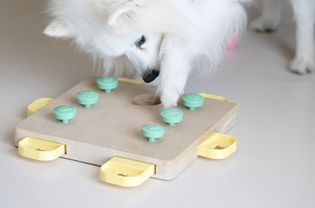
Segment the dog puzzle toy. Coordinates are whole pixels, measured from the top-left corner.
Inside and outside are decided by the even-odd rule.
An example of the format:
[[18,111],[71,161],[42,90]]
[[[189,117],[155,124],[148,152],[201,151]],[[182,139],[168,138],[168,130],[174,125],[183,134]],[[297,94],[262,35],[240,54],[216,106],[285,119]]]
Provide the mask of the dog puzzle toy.
[[71,105],[61,105],[63,106],[59,106],[55,108],[54,107],[53,113],[54,111],[55,118],[65,124],[68,124],[70,120],[72,120],[76,115],[76,111],[77,111],[75,107]]
[[93,91],[80,91],[82,92],[78,92],[76,95],[77,102],[83,106],[88,109],[92,107],[92,105],[94,105],[98,102],[99,98],[99,94]]
[[[15,144],[18,148],[18,152],[22,157],[43,161],[50,161],[60,157],[95,165],[100,166],[100,179],[106,183],[127,187],[132,187],[140,185],[150,178],[156,178],[164,180],[171,180],[175,178],[198,157],[213,159],[223,159],[234,153],[236,149],[236,139],[224,134],[236,124],[237,108],[236,104],[223,97],[205,93],[186,95],[176,109],[164,109],[155,93],[157,89],[132,80],[119,78],[119,89],[117,88],[114,95],[108,96],[98,93],[100,89],[96,77],[92,77],[79,83],[56,98],[52,102],[31,115],[16,126],[15,131]],[[91,97],[81,92],[96,92],[99,96],[97,104],[91,111],[81,107],[77,107],[78,103],[86,105],[83,101],[79,102],[81,96]],[[104,90],[109,89],[113,90],[117,85],[107,87],[99,81]],[[196,109],[200,107],[197,113],[188,113],[186,108]],[[116,80],[116,78],[104,78],[101,80]],[[59,121],[65,123],[71,123],[71,125],[61,125]],[[176,128],[169,126],[176,125]],[[89,99],[87,105],[91,103]],[[75,118],[74,122],[70,121]]]
[[158,125],[154,124],[148,124],[143,126],[142,125],[141,131],[144,137],[146,137],[150,143],[152,143],[156,142],[157,139],[159,139],[163,137],[165,132],[164,128]]
[[113,90],[117,88],[118,86],[118,79],[115,77],[102,77],[97,79],[97,84],[98,88],[106,92],[107,93],[111,93],[112,91]]
[[184,95],[182,99],[183,103],[183,105],[187,107],[190,111],[194,111],[198,108],[202,107],[204,103],[204,97],[196,93],[188,93]]
[[184,114],[183,111],[178,108],[169,108],[162,110],[160,114],[162,120],[166,123],[171,126],[174,126],[179,123],[182,122]]

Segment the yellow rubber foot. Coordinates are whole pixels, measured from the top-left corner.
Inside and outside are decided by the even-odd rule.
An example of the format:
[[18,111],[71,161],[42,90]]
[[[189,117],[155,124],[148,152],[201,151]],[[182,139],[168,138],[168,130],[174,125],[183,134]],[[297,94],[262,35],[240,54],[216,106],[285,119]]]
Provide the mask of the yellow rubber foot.
[[200,93],[198,94],[204,97],[204,98],[211,99],[224,102],[228,102],[230,101],[226,98],[222,96],[212,94],[206,93]]
[[53,101],[55,100],[52,98],[41,98],[39,99],[38,99],[34,101],[30,104],[27,107],[27,116],[29,116],[43,108]]
[[155,174],[155,165],[138,161],[118,157],[114,157],[103,165],[100,169],[100,177],[101,181],[111,184],[124,187],[134,187],[138,186],[142,184],[149,178]]
[[134,84],[142,86],[146,84],[145,83],[140,81],[128,78],[125,78],[121,77],[117,79],[122,82]]
[[233,154],[236,150],[237,148],[237,144],[236,139],[230,136],[219,133],[213,133],[202,143],[198,146],[197,151],[198,156],[204,157],[210,159],[223,159],[228,157]]
[[18,153],[23,157],[35,160],[42,161],[50,161],[58,159],[60,157],[66,153],[66,146],[62,144],[52,142],[35,138],[29,137],[27,137],[23,139],[18,143]]

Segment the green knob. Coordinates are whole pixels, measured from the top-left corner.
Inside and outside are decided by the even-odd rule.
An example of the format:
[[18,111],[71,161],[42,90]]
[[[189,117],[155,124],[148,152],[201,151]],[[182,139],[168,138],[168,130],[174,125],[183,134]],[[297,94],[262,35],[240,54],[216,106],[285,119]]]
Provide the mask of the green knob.
[[178,108],[168,108],[161,111],[160,115],[163,121],[171,126],[174,126],[179,123],[182,122],[184,114],[183,111]]
[[118,79],[115,77],[102,77],[97,79],[97,84],[98,88],[106,92],[107,93],[111,93],[112,91],[113,90],[117,88],[118,86]]
[[164,128],[158,125],[152,124],[148,124],[143,126],[142,127],[141,131],[143,135],[143,136],[147,138],[148,141],[152,143],[155,142],[156,142],[156,140],[161,138],[163,137],[165,132]]
[[77,111],[75,107],[71,105],[64,105],[62,106],[61,106],[54,108],[53,113],[54,111],[55,118],[65,124],[68,124],[70,120],[72,120],[76,115],[76,111]]
[[98,93],[91,91],[80,91],[82,92],[78,92],[76,95],[77,102],[86,108],[91,108],[92,106],[93,105],[97,103],[99,99],[99,97]]
[[202,107],[204,103],[204,97],[203,97],[200,95],[196,93],[188,93],[184,95],[182,101],[183,101],[183,105],[187,107],[190,111],[193,111],[197,109],[198,108]]

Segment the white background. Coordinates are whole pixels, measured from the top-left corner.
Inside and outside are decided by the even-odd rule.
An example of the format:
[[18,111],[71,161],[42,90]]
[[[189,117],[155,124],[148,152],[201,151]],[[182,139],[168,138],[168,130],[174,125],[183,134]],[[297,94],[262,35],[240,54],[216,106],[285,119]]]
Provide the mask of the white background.
[[88,57],[75,50],[69,42],[59,41],[44,37],[41,33],[47,22],[44,12],[44,1],[34,0],[1,0],[0,5],[0,117],[0,207],[77,207],[200,207],[286,207],[315,207],[315,130],[315,73],[305,76],[293,75],[287,71],[289,60],[293,57],[294,35],[294,24],[289,12],[281,30],[275,35],[265,35],[249,32],[237,51],[233,53],[225,60],[224,67],[214,76],[193,76],[186,90],[209,92],[225,96],[239,105],[239,124],[229,133],[238,138],[239,146],[237,153],[225,160],[213,161],[198,159],[176,179],[168,182],[151,179],[139,188],[127,189],[106,185],[98,180],[98,167],[64,159],[46,163],[36,162],[19,157],[13,144],[14,126],[25,117],[25,106],[35,99],[41,97],[56,97],[76,83],[92,74],[92,64]]

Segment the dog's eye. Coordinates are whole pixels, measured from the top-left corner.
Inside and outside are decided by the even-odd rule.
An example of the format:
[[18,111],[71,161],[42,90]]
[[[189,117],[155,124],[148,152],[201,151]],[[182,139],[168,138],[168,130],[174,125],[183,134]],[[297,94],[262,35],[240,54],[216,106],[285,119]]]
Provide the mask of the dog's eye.
[[136,41],[135,44],[138,48],[142,48],[141,47],[146,41],[145,35],[144,37],[142,34],[141,38]]

